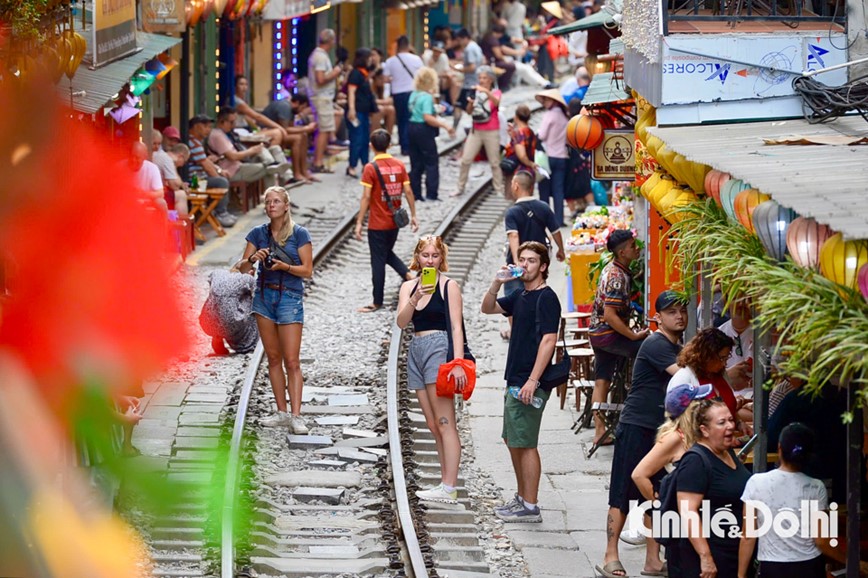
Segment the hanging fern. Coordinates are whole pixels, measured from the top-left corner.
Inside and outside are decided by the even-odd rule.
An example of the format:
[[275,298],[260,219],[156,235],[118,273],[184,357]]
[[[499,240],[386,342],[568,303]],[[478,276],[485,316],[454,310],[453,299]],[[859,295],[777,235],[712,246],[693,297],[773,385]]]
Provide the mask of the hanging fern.
[[[693,271],[698,266],[709,272],[713,280],[720,283],[727,306],[741,296],[750,298],[758,313],[753,323],[760,329],[777,334],[778,349],[786,357],[780,367],[783,372],[806,380],[806,391],[815,394],[833,379],[842,383],[848,382],[859,389],[859,404],[868,400],[868,304],[859,293],[832,282],[813,270],[800,267],[790,260],[780,263],[767,256],[758,238],[742,227],[729,221],[720,207],[709,198],[678,209],[683,220],[673,225],[670,234],[678,240],[678,252],[684,271]],[[683,290],[695,292],[691,275],[685,275]]]

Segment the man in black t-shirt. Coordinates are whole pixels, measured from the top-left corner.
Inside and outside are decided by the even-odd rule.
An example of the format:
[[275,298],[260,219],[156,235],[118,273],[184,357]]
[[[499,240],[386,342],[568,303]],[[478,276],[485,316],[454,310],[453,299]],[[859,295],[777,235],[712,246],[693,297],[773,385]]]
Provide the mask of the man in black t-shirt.
[[[687,324],[688,316],[686,305],[674,291],[664,291],[657,298],[655,304],[656,314],[654,318],[658,325],[658,330],[643,341],[634,362],[631,386],[621,413],[615,436],[614,452],[611,472],[607,524],[607,546],[603,566],[619,562],[618,541],[628,513],[630,500],[644,501],[632,478],[632,472],[654,445],[657,428],[664,422],[664,404],[667,387],[671,377],[679,368],[676,361],[681,348],[680,341]],[[646,558],[643,573],[660,571],[663,565],[659,555],[659,545],[649,538],[646,542]]]
[[[549,393],[538,388],[540,378],[552,359],[560,323],[561,308],[556,293],[546,285],[550,261],[547,248],[541,243],[531,241],[522,244],[518,250],[518,264],[526,271],[521,278],[525,289],[497,299],[497,293],[504,280],[496,277],[483,298],[481,310],[486,314],[499,313],[512,318],[515,330],[510,340],[504,376],[508,390],[504,398],[503,439],[509,450],[517,482],[517,491],[513,500],[495,510],[495,515],[502,520],[516,522],[541,522],[542,518],[537,504],[541,465],[537,444],[542,415]],[[517,398],[509,393],[510,388],[518,388]]]
[[[551,232],[558,249],[556,255],[558,261],[563,262],[565,258],[562,236],[553,212],[547,204],[533,197],[534,177],[526,172],[520,171],[513,177],[511,186],[513,195],[516,200],[513,206],[506,211],[504,223],[509,247],[506,256],[506,264],[517,264],[519,246],[528,241],[535,241],[547,246],[548,242],[547,230]],[[503,285],[504,296],[524,289],[523,279],[511,279]],[[511,329],[500,332],[502,337],[508,341]],[[510,327],[513,322],[510,317]]]

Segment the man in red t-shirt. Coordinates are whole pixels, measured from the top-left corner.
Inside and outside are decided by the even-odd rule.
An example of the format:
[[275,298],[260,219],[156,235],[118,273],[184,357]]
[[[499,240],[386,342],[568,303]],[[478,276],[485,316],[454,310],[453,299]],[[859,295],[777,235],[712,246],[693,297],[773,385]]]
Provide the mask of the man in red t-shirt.
[[[403,163],[386,153],[390,145],[391,137],[385,130],[379,129],[370,134],[370,142],[375,152],[373,161],[365,165],[361,179],[363,190],[355,230],[355,238],[362,241],[362,228],[364,219],[370,207],[370,216],[368,224],[368,240],[371,258],[373,290],[373,303],[360,308],[359,312],[372,312],[381,308],[384,300],[385,268],[388,263],[405,281],[411,278],[407,265],[393,252],[399,230],[394,222],[390,205],[400,208],[402,192],[406,198],[411,218],[412,232],[418,231],[414,200],[407,171]],[[385,188],[384,190],[374,165],[380,170]]]

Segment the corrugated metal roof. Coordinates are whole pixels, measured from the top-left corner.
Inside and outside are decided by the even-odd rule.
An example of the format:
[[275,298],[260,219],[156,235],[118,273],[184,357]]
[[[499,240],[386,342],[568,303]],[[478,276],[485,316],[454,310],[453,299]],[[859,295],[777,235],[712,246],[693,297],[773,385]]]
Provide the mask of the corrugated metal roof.
[[812,125],[801,119],[768,122],[662,128],[649,128],[649,132],[662,140],[672,149],[690,160],[703,163],[741,179],[803,216],[812,217],[840,232],[848,239],[868,239],[868,145],[765,145],[762,139],[798,136],[868,136],[868,124],[860,117],[852,116],[829,123]]
[[[555,35],[562,35],[599,26],[616,24],[612,13],[604,7],[599,11],[569,24],[552,28],[549,33]],[[623,10],[623,0],[611,0],[606,4],[611,4],[615,13],[621,13]]]
[[[80,66],[72,80],[73,108],[78,111],[93,114],[105,105],[122,87],[132,76],[137,69],[156,55],[180,43],[181,39],[158,34],[137,32],[137,45],[141,50],[131,55],[94,70],[89,69],[84,63]],[[64,102],[69,102],[70,86],[69,82],[64,76],[56,87]],[[92,31],[80,31],[90,44],[92,40]]]
[[582,104],[586,106],[606,103],[630,99],[632,97],[624,91],[625,85],[624,80],[613,81],[613,73],[596,73],[582,100]]

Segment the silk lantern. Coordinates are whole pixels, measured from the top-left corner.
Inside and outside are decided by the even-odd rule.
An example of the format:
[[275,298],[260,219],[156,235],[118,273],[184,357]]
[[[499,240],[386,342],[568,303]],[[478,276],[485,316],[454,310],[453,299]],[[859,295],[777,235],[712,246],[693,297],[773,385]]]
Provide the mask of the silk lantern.
[[732,177],[727,173],[712,169],[706,175],[704,181],[704,189],[705,193],[713,198],[716,203],[720,206],[720,199],[721,187]]
[[857,277],[859,269],[868,262],[868,240],[856,240],[844,241],[841,233],[836,233],[825,241],[820,252],[820,271],[824,277],[840,285],[857,290]]
[[788,228],[797,215],[792,209],[782,206],[771,199],[760,204],[753,210],[752,217],[755,232],[767,253],[778,261],[783,261],[787,252],[786,235]]
[[755,233],[755,231],[751,217],[754,210],[761,203],[772,199],[769,195],[762,193],[756,189],[747,189],[737,194],[733,204],[734,212],[737,220],[751,233]]
[[735,197],[742,191],[749,189],[750,185],[746,184],[740,179],[730,179],[721,187],[720,198],[720,203],[724,211],[731,220],[736,221],[734,206]]
[[579,114],[571,118],[567,125],[566,136],[567,143],[573,148],[579,150],[592,150],[602,143],[604,136],[604,131],[603,126],[599,119],[592,116]]
[[813,218],[798,217],[792,221],[786,232],[787,246],[790,255],[795,263],[803,267],[817,270],[819,263],[820,250],[825,241],[834,234],[828,226],[817,223]]
[[858,275],[858,284],[861,292],[864,298],[868,301],[868,264],[862,266],[859,270]]

